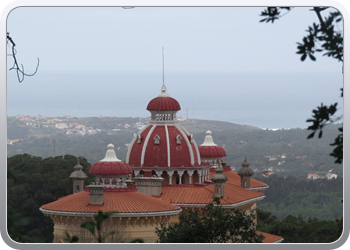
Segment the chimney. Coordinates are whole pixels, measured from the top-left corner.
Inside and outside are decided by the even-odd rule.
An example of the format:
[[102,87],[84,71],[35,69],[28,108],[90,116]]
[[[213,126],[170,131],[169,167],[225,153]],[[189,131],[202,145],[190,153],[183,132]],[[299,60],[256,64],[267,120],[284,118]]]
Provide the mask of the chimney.
[[161,183],[163,179],[162,177],[152,176],[152,170],[148,169],[143,169],[143,175],[134,177],[133,180],[135,183],[136,187],[138,191],[146,194],[152,196],[160,196],[161,194]]
[[104,186],[99,182],[92,182],[87,188],[89,189],[90,205],[102,205],[103,203],[103,192]]

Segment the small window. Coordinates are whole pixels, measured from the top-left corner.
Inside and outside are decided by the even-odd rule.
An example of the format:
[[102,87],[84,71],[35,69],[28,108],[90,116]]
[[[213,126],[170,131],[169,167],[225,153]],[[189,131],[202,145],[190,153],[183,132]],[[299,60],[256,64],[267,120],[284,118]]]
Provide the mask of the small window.
[[140,135],[141,134],[137,134],[137,143],[139,143],[140,145],[142,138]]
[[176,142],[177,144],[181,144],[182,137],[179,135],[176,137]]
[[160,144],[160,138],[158,134],[156,134],[156,136],[154,138],[154,143],[156,144]]

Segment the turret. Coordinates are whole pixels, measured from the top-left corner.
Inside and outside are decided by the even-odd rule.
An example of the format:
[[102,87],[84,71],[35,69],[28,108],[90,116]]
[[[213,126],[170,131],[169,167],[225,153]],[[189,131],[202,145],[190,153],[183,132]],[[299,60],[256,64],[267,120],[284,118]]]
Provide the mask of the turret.
[[71,178],[73,182],[73,194],[76,193],[83,191],[84,187],[84,180],[88,177],[82,170],[83,168],[80,164],[79,158],[78,161],[77,165],[73,167],[74,171],[70,174],[69,178]]
[[248,163],[246,157],[245,160],[242,164],[242,168],[238,171],[238,174],[241,178],[241,187],[244,188],[249,189],[250,187],[250,178],[254,173],[252,169],[250,168],[249,167],[250,163]]
[[228,178],[224,173],[223,175],[224,170],[221,165],[220,161],[218,159],[217,162],[217,166],[215,169],[216,174],[213,175],[211,179],[211,180],[214,184],[214,197],[218,197],[220,198],[225,196],[225,184],[228,179]]

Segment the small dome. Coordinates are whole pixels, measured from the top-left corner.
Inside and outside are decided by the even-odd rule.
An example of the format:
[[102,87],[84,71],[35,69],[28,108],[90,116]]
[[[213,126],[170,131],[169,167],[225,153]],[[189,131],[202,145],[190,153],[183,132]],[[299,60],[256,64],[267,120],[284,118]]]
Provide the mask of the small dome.
[[212,132],[207,130],[204,142],[198,148],[201,157],[204,158],[219,158],[227,156],[225,150],[221,147],[215,144],[212,137]]
[[216,174],[213,175],[211,179],[212,182],[217,183],[225,183],[228,179],[228,178],[224,173],[223,175],[224,170],[221,165],[219,161],[217,164],[218,165],[215,169]]
[[95,162],[90,169],[89,173],[93,175],[105,176],[106,175],[125,175],[132,174],[132,170],[130,166],[126,163],[121,161],[119,162],[105,162],[99,161],[101,162]]
[[87,175],[82,171],[83,167],[80,164],[79,160],[78,158],[78,163],[73,167],[74,171],[70,174],[69,178],[72,178],[83,179],[87,178]]
[[125,175],[132,174],[133,172],[131,168],[127,163],[122,161],[117,158],[114,149],[114,144],[110,144],[106,147],[108,148],[106,153],[105,158],[100,161],[93,164],[90,169],[89,173],[93,175],[105,176],[108,175]]
[[242,168],[238,171],[238,175],[243,176],[252,176],[254,173],[252,169],[250,167],[249,169],[250,163],[247,162],[246,157],[245,160],[242,164]]
[[163,85],[161,89],[161,93],[155,98],[150,101],[147,107],[147,110],[152,111],[176,111],[181,110],[180,103],[179,105],[178,101],[171,97],[166,93],[166,87]]

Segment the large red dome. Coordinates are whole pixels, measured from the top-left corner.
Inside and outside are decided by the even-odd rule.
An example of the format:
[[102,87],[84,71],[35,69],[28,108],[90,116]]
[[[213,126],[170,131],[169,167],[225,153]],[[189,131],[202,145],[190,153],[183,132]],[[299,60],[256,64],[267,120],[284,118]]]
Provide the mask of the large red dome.
[[140,133],[135,136],[130,145],[129,148],[126,161],[133,167],[192,167],[199,166],[201,162],[197,145],[191,135],[181,125],[174,123],[170,124],[151,124],[143,129]]

